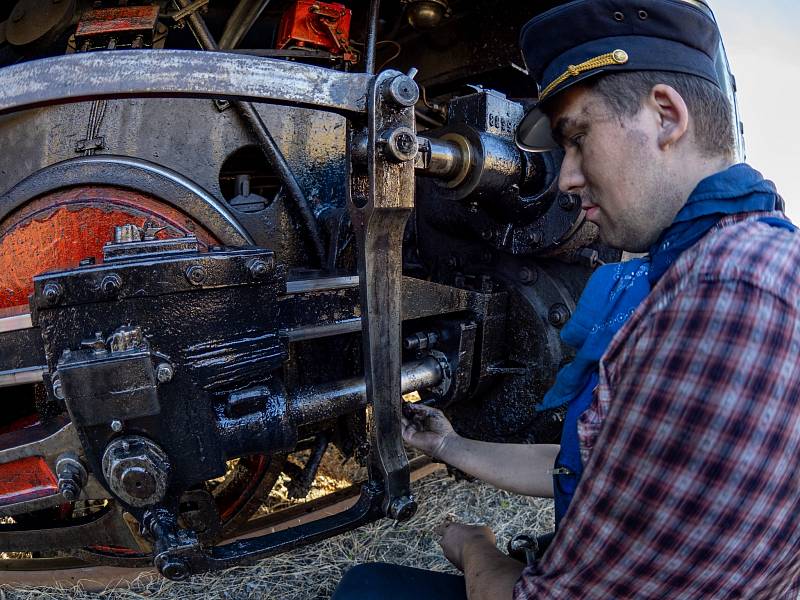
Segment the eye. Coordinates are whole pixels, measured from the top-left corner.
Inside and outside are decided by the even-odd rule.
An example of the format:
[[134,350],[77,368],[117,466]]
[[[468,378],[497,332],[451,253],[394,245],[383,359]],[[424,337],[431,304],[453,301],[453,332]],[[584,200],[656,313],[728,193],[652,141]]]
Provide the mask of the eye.
[[581,132],[569,138],[569,145],[580,149],[586,136],[585,133]]

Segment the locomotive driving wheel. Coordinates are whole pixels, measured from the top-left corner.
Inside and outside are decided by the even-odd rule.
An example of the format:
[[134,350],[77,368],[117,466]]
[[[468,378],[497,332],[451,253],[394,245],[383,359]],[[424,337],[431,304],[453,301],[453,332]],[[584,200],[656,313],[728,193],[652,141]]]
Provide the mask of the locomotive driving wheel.
[[[28,312],[28,296],[33,292],[33,277],[43,272],[69,270],[82,264],[102,262],[104,244],[114,241],[117,230],[134,231],[158,240],[194,235],[203,250],[223,243],[206,227],[177,207],[152,194],[108,184],[91,184],[68,187],[41,194],[7,213],[0,221],[0,318],[19,316]],[[201,532],[209,543],[232,537],[261,505],[281,474],[285,459],[284,455],[251,455],[230,462],[228,471],[223,478],[211,482],[187,495],[181,507],[184,523],[206,530]],[[5,406],[0,416],[0,452],[13,448],[20,436],[64,418],[64,409],[48,399],[42,381],[0,380],[0,390]],[[0,526],[0,532],[23,530],[29,532],[64,526],[98,515],[113,512],[119,521],[126,519],[109,494],[106,500],[77,500],[41,510],[17,511]],[[54,477],[43,462],[31,466],[30,461],[12,461],[0,467],[0,515],[4,506],[57,491]],[[145,546],[124,547],[90,544],[68,552],[86,562],[127,566],[151,564],[152,559]],[[117,526],[135,530],[135,523],[117,522]]]

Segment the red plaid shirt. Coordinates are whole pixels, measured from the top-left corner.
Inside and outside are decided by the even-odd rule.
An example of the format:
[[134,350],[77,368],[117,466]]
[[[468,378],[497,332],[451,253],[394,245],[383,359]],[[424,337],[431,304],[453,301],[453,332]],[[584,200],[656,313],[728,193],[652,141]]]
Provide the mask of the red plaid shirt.
[[551,549],[537,565],[526,568],[515,589],[515,599],[696,599],[700,598],[797,599],[800,577],[800,234],[758,223],[752,214],[726,218],[672,266],[612,342],[600,364],[599,382],[592,404],[578,424],[586,470]]

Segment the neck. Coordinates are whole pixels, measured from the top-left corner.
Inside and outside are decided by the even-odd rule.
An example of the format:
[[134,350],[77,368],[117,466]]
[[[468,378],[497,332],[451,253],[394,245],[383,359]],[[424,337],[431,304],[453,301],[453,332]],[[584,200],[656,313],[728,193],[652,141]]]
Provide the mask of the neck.
[[678,197],[682,199],[678,210],[684,206],[692,193],[701,181],[715,174],[725,170],[734,164],[733,160],[727,156],[709,157],[696,156],[691,160],[684,161],[679,167],[679,171],[675,179]]

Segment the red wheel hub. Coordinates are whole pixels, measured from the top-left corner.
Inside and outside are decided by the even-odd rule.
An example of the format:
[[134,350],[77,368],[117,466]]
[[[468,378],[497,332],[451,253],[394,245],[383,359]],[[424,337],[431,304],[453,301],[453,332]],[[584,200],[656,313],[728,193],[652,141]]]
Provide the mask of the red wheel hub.
[[156,237],[161,238],[180,237],[193,232],[203,247],[218,243],[211,233],[186,214],[158,199],[140,192],[108,186],[90,186],[57,191],[44,195],[18,209],[0,223],[0,309],[26,305],[33,288],[32,280],[34,276],[47,271],[67,269],[77,267],[81,260],[91,256],[101,263],[103,244],[113,240],[115,227],[128,224],[161,228]]

